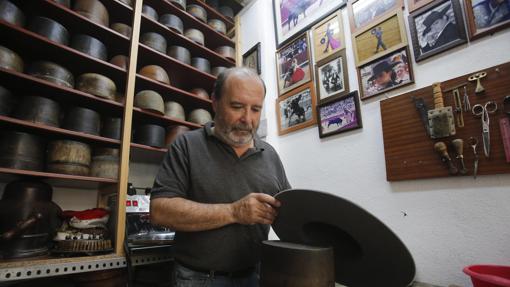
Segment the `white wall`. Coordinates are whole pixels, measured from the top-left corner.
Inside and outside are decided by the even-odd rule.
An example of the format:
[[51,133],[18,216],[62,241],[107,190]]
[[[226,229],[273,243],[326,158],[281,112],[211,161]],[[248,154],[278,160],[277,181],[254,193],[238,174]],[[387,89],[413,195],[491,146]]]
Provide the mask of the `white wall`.
[[[449,284],[471,286],[469,278],[461,272],[466,265],[485,263],[510,265],[510,175],[482,176],[475,180],[470,177],[407,181],[390,183],[386,181],[384,152],[379,101],[384,98],[398,95],[428,85],[436,81],[442,81],[498,64],[510,61],[510,29],[432,57],[418,64],[414,63],[415,84],[361,103],[363,128],[321,140],[318,136],[317,126],[282,136],[277,135],[275,104],[277,93],[275,63],[275,47],[272,0],[256,0],[241,13],[242,54],[257,43],[261,41],[262,67],[262,76],[268,88],[266,99],[267,139],[279,152],[293,187],[314,189],[333,193],[350,200],[365,208],[389,226],[403,241],[411,251],[417,267],[416,280],[445,286]],[[346,32],[349,82],[352,91],[358,87],[349,32],[347,28]],[[343,10],[344,27],[348,27],[347,13]]]

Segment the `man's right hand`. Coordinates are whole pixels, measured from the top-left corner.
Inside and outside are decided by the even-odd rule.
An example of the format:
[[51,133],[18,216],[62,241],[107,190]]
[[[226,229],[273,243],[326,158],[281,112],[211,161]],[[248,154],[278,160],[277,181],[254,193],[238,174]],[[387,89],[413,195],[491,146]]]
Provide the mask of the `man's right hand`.
[[269,225],[272,224],[277,214],[277,208],[281,205],[280,202],[273,197],[269,195],[261,193],[250,193],[241,199],[231,204],[233,218],[236,223],[248,225],[257,224],[265,224]]

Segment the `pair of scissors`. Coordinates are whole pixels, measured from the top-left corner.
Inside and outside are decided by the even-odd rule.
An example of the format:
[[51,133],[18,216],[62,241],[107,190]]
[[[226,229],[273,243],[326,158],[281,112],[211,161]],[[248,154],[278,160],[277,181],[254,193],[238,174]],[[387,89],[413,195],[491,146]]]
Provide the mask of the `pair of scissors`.
[[488,158],[490,154],[490,121],[489,114],[494,114],[497,110],[497,103],[494,101],[488,101],[483,105],[477,104],[472,107],[472,112],[475,117],[480,117],[482,125],[482,136],[485,156]]
[[474,179],[476,179],[478,168],[478,163],[479,159],[478,155],[477,150],[478,139],[474,137],[470,137],[468,140],[468,143],[471,147],[473,151],[474,158],[473,173]]

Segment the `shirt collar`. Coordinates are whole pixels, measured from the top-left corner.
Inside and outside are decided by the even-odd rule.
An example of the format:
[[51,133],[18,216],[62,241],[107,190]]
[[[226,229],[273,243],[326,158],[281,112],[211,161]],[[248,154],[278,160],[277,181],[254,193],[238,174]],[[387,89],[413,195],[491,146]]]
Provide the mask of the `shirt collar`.
[[[203,128],[204,128],[206,135],[210,137],[213,137],[223,143],[222,141],[217,138],[214,134],[213,129],[212,129],[214,125],[214,121],[209,121],[211,122],[206,123]],[[257,134],[255,134],[254,139],[254,143],[255,151],[263,151],[265,150],[262,144],[262,140],[260,138]]]

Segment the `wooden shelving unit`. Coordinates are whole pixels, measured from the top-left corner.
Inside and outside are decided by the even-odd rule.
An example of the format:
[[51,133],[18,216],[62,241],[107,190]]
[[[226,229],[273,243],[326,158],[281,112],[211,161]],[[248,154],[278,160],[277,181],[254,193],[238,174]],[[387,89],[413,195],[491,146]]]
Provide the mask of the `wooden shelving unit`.
[[[71,106],[80,106],[92,109],[103,115],[123,118],[122,137],[118,140],[20,120],[11,115],[0,117],[0,129],[23,131],[42,136],[47,139],[69,139],[81,141],[95,146],[120,148],[121,152],[119,180],[85,176],[78,176],[38,171],[31,171],[0,167],[0,182],[5,183],[20,178],[33,178],[40,179],[56,187],[85,189],[102,196],[113,193],[117,194],[117,221],[114,239],[114,252],[103,255],[63,258],[51,257],[42,259],[32,258],[0,261],[0,282],[6,281],[44,277],[124,267],[127,265],[123,250],[125,226],[125,199],[129,174],[129,162],[159,164],[168,150],[164,148],[156,148],[131,142],[132,131],[138,125],[144,123],[156,124],[166,128],[173,125],[183,125],[193,129],[201,128],[198,124],[169,117],[134,107],[134,95],[141,90],[153,90],[161,94],[164,100],[180,102],[188,114],[192,109],[203,108],[212,112],[211,100],[201,98],[189,92],[193,88],[203,88],[211,93],[216,77],[150,48],[140,42],[140,35],[147,32],[157,32],[165,37],[169,47],[173,45],[183,46],[189,50],[192,57],[201,57],[210,60],[211,68],[219,66],[232,67],[237,64],[214,51],[219,46],[236,46],[236,42],[225,35],[221,34],[170,2],[159,0],[135,0],[133,8],[117,0],[100,0],[108,10],[110,23],[124,23],[134,28],[131,37],[127,37],[109,28],[98,24],[70,9],[51,0],[32,1],[12,0],[25,14],[28,25],[35,16],[47,17],[57,21],[68,29],[69,35],[84,34],[97,38],[107,47],[108,53],[107,61],[100,60],[67,46],[53,42],[42,36],[28,30],[27,26],[21,27],[0,20],[0,32],[4,36],[0,44],[14,51],[24,59],[26,69],[33,61],[43,60],[52,61],[70,70],[75,78],[84,73],[99,73],[116,82],[118,96],[115,101],[102,98],[71,88],[61,86],[27,74],[0,68],[0,84],[16,95],[37,95],[56,100],[64,109]],[[158,22],[144,16],[141,12],[143,3],[157,9],[159,16],[168,13],[176,15],[183,21],[185,29],[192,28],[200,30],[205,35],[205,46],[200,45],[175,32]],[[136,73],[143,67],[150,64],[162,66],[170,76],[171,86]],[[196,4],[205,8],[209,19],[218,19],[224,21],[229,31],[235,30],[236,24],[202,1],[188,0],[188,4]],[[171,258],[152,255],[146,258],[142,254],[136,256],[134,265],[171,260]],[[129,68],[123,69],[107,62],[115,55],[126,55],[129,59]]]

